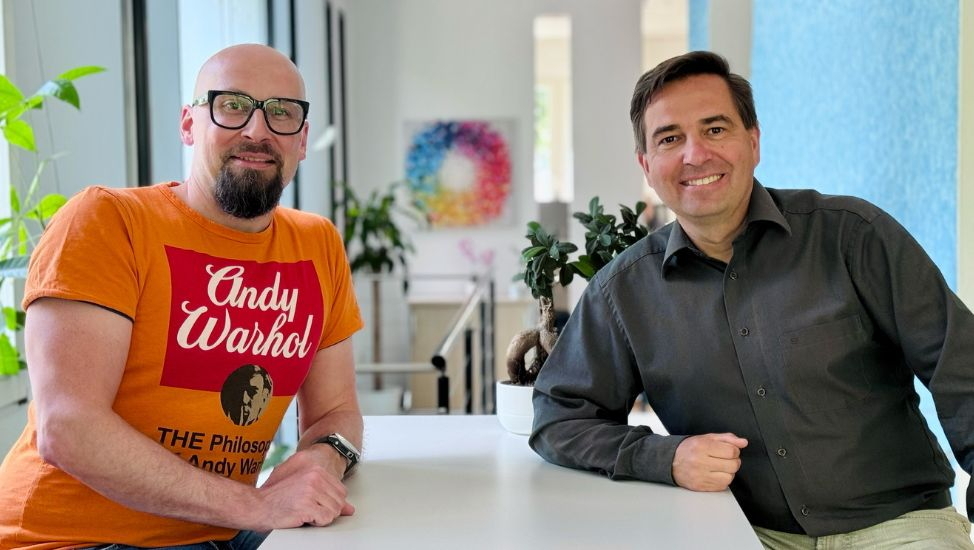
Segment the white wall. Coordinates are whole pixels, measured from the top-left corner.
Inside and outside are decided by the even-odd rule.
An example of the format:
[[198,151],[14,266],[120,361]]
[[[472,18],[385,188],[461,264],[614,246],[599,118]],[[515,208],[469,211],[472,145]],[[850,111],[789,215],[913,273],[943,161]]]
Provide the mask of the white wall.
[[710,49],[724,56],[730,63],[732,71],[746,78],[750,76],[751,45],[752,39],[752,0],[722,0],[709,3],[709,23],[710,35],[709,39]]
[[974,9],[969,2],[960,2],[959,41],[959,78],[960,86],[958,108],[959,113],[958,176],[958,251],[957,255],[959,295],[968,307],[974,307],[974,52]]
[[[533,200],[533,18],[540,13],[566,13],[572,15],[574,110],[575,201],[571,210],[583,210],[591,196],[598,194],[607,205],[632,204],[640,197],[641,177],[632,155],[633,147],[627,113],[632,87],[640,73],[640,0],[597,2],[586,0],[500,0],[484,3],[471,0],[356,0],[348,4],[350,144],[350,173],[353,186],[362,191],[380,187],[402,178],[405,152],[404,121],[451,118],[514,119],[516,123],[512,143],[514,223],[507,227],[484,229],[446,229],[419,233],[414,237],[418,252],[413,261],[417,273],[468,273],[471,267],[459,252],[459,241],[472,238],[478,250],[495,250],[496,277],[502,292],[519,268],[518,254],[527,242],[524,237],[526,222],[539,216]],[[581,233],[570,237],[580,243]]]
[[[70,196],[90,184],[124,186],[134,181],[136,163],[129,155],[131,139],[125,117],[131,98],[126,95],[126,82],[132,82],[124,64],[122,3],[115,0],[92,0],[84,2],[69,0],[35,0],[28,2],[4,0],[6,75],[26,93],[32,93],[44,82],[71,68],[83,65],[99,65],[107,68],[106,72],[85,77],[76,83],[81,99],[81,111],[55,100],[47,102],[43,110],[27,115],[34,127],[37,146],[42,158],[58,152],[68,153],[46,170],[43,180],[46,192],[57,191]],[[11,157],[13,178],[29,177],[34,173],[34,155],[18,153]]]

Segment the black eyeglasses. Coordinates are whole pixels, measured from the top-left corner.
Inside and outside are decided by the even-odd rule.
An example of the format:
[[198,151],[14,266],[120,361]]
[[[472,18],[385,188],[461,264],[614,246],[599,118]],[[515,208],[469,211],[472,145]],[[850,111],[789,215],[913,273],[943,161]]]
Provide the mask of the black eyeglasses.
[[239,92],[216,90],[209,90],[206,95],[193,100],[191,107],[209,103],[210,118],[217,126],[231,130],[240,129],[247,125],[256,110],[263,110],[267,126],[274,133],[280,135],[292,135],[300,132],[306,119],[309,106],[308,101],[286,98],[269,98],[261,101]]

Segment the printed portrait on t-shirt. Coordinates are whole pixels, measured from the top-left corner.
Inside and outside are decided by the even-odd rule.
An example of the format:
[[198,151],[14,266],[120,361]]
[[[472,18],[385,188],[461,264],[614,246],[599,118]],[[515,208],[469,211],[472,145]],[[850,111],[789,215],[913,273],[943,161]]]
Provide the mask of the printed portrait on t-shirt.
[[236,424],[242,426],[250,425],[258,420],[268,404],[273,393],[273,384],[268,372],[256,365],[249,364],[241,367],[231,373],[225,382],[221,390],[220,397],[224,412],[229,419]]

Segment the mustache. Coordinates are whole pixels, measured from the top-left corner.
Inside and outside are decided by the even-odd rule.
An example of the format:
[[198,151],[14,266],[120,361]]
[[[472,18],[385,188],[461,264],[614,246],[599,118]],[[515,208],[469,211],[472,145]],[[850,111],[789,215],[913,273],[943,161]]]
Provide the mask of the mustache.
[[273,158],[276,163],[279,167],[282,163],[280,154],[268,144],[264,143],[245,143],[232,148],[224,154],[222,159],[225,164],[231,157],[238,156],[244,153],[257,153],[267,155]]

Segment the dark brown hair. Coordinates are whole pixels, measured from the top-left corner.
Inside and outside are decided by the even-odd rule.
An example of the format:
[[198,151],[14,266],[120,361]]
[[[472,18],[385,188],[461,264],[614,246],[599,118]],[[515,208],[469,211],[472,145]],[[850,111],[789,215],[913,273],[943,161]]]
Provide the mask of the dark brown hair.
[[721,77],[727,83],[733,99],[745,128],[752,129],[758,124],[751,86],[745,78],[730,72],[729,65],[725,58],[715,53],[704,51],[694,51],[664,61],[640,77],[636,84],[631,102],[630,115],[633,128],[637,152],[646,152],[646,135],[644,125],[644,114],[656,94],[668,84],[691,76],[711,74]]

